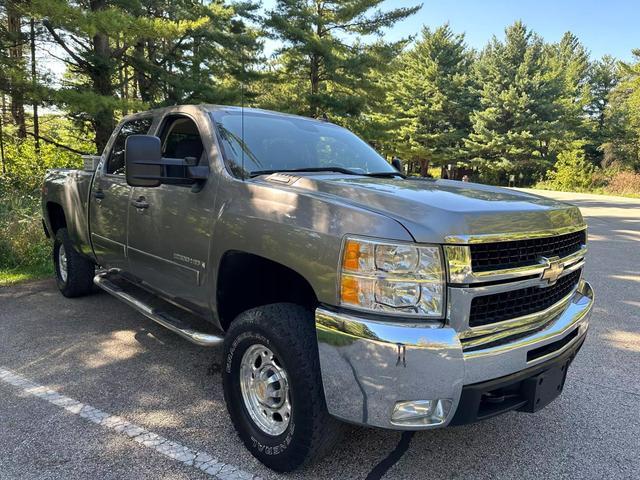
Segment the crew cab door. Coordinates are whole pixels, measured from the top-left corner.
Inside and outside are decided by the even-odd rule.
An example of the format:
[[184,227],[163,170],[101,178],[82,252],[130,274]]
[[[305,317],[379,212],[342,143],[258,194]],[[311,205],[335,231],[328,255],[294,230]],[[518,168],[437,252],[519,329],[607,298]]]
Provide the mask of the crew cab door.
[[122,123],[117,129],[117,134],[113,136],[107,145],[95,174],[91,189],[89,203],[89,219],[92,245],[98,262],[104,267],[111,268],[127,269],[128,265],[126,254],[127,224],[130,192],[131,188],[127,183],[125,177],[125,143],[127,136],[135,134],[147,134],[154,120],[150,116],[133,119]]
[[[157,187],[133,187],[129,208],[129,223],[128,250],[130,270],[133,275],[154,289],[187,305],[206,308],[209,299],[204,287],[210,242],[213,231],[216,177],[212,176],[198,186],[162,184]],[[184,159],[190,157],[192,163],[202,165],[209,162],[210,153],[206,151],[195,116],[171,113],[166,115],[159,125],[158,134],[161,140],[163,157]],[[166,175],[171,175],[171,167],[167,167]]]

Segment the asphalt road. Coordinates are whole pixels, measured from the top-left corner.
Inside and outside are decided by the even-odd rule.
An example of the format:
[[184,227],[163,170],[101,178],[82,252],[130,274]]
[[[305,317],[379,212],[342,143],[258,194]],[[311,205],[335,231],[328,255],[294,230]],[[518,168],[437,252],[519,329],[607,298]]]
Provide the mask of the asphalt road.
[[[163,479],[212,478],[189,457],[189,452],[208,454],[220,478],[280,478],[249,456],[236,436],[225,409],[219,377],[220,352],[196,347],[168,332],[104,293],[70,301],[58,294],[51,280],[0,289],[0,478]],[[640,200],[573,194],[547,194],[580,205],[590,227],[590,250],[586,276],[595,288],[597,298],[587,342],[571,368],[562,397],[537,414],[513,413],[476,425],[404,435],[390,431],[350,428],[341,444],[324,461],[286,478],[364,478],[392,453],[385,478],[599,478],[637,478],[640,474],[640,207]],[[99,423],[100,414],[91,421],[71,404],[74,400],[125,420],[187,449],[182,462],[170,458],[152,441],[145,442]],[[36,385],[43,385],[61,394],[46,393]]]

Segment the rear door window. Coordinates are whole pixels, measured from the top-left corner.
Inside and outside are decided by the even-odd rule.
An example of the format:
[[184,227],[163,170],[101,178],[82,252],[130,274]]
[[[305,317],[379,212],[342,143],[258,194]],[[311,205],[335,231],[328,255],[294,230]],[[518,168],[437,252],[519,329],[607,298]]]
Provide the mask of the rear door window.
[[189,159],[192,164],[198,164],[204,151],[203,143],[198,129],[196,124],[191,118],[183,116],[175,115],[167,118],[164,123],[160,137],[162,145],[162,157],[182,159]]

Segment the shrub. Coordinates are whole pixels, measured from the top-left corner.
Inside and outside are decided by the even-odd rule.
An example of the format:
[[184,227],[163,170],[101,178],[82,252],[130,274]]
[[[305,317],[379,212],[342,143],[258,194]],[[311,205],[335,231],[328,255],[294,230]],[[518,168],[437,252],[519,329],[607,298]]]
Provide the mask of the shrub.
[[640,174],[632,171],[620,171],[611,176],[605,189],[606,192],[615,195],[640,195]]
[[[33,138],[21,139],[17,137],[15,124],[4,124],[3,129],[4,163],[4,173],[0,172],[0,285],[13,278],[26,279],[44,275],[52,271],[50,256],[50,245],[42,231],[39,190],[46,170],[52,168],[79,168],[83,164],[80,155],[45,141],[40,142],[39,154]],[[40,120],[41,136],[81,152],[92,152],[94,148],[90,136],[84,135],[86,128],[73,124],[64,117],[53,115],[43,115]]]
[[39,194],[34,193],[24,193],[7,187],[6,182],[0,181],[0,270],[6,271],[15,270],[25,270],[45,272],[50,270],[50,246],[42,230]]
[[597,171],[595,167],[585,159],[584,150],[580,147],[576,147],[569,150],[563,151],[558,155],[558,159],[553,169],[547,175],[547,179],[543,185],[553,189],[567,191],[582,191],[591,189],[594,175]]

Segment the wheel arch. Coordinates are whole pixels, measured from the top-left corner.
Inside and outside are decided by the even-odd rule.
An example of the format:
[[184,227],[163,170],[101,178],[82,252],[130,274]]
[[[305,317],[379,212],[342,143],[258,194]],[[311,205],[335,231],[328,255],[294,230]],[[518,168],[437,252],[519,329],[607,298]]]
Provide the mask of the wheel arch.
[[238,250],[229,250],[222,255],[217,274],[216,307],[219,322],[221,327],[226,331],[235,317],[243,311],[259,306],[274,303],[292,303],[300,305],[312,311],[316,308],[319,302],[311,283],[302,275],[293,269],[278,262],[256,254]]
[[45,223],[48,231],[51,237],[55,237],[57,231],[61,228],[66,228],[67,226],[66,216],[62,205],[56,202],[50,201],[46,205],[46,219]]

